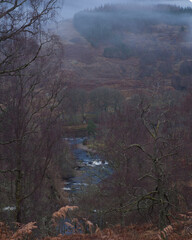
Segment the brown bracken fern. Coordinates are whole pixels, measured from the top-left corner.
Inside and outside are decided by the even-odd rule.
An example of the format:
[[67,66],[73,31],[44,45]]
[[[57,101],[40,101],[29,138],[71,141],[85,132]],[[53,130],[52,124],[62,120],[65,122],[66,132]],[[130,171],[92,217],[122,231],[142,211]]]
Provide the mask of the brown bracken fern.
[[[65,206],[61,208],[57,211],[52,214],[52,221],[54,226],[57,226],[59,220],[63,218],[65,220],[67,216],[68,211],[72,210],[71,211],[78,209],[78,206],[67,206],[69,205]],[[68,226],[69,226],[69,224],[70,223],[66,222]],[[72,228],[72,224],[70,224],[70,228],[71,226]]]
[[35,229],[38,227],[34,224],[36,224],[36,222],[31,222],[27,224],[23,225],[19,225],[19,227],[15,233],[14,233],[10,230],[8,226],[1,222],[0,223],[0,240],[22,240],[29,239],[29,237],[31,234],[33,229]]
[[[172,221],[171,224],[166,227],[161,231],[158,230],[158,228],[151,224],[131,225],[126,227],[122,227],[119,225],[113,226],[113,228],[108,228],[101,230],[97,225],[94,227],[92,222],[84,218],[84,224],[88,227],[90,234],[85,234],[85,230],[82,223],[78,218],[74,218],[69,222],[65,222],[66,226],[72,229],[71,235],[59,235],[55,237],[48,237],[41,239],[42,240],[165,240],[192,240],[192,213],[190,212],[184,214],[180,214],[177,219]],[[0,222],[0,240],[26,240],[33,239],[31,235],[33,229],[37,228],[35,222],[31,222],[25,225],[21,225],[17,224],[17,231],[13,232],[10,229],[6,224]],[[67,219],[68,211],[79,209],[77,206],[65,206],[60,209],[52,215],[52,216],[56,223],[61,218]],[[94,233],[93,229],[96,229]],[[39,238],[35,240],[40,240]]]

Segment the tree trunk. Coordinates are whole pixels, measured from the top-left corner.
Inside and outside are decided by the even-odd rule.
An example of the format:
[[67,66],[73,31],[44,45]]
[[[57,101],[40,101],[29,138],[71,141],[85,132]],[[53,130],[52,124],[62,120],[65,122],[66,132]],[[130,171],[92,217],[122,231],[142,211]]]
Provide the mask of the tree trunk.
[[17,148],[17,160],[16,158],[17,168],[15,184],[15,191],[16,207],[16,222],[21,222],[21,209],[22,193],[22,172],[21,168],[22,158],[22,144],[23,143],[19,142]]

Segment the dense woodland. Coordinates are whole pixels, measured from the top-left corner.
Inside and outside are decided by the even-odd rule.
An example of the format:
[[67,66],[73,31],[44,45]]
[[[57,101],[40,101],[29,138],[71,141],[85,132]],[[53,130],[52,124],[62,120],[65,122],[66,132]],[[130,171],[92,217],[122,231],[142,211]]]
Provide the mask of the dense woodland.
[[[56,0],[18,1],[0,1],[0,169],[0,240],[15,239],[138,239],[190,239],[192,232],[192,180],[191,176],[192,166],[192,111],[191,104],[192,100],[191,83],[192,70],[191,19],[192,9],[166,5],[145,6],[135,5],[108,5],[91,10],[77,13],[73,20],[74,26],[90,44],[91,48],[102,50],[102,57],[118,61],[138,60],[138,73],[135,80],[143,82],[146,91],[141,88],[127,97],[125,88],[117,88],[103,84],[90,90],[69,85],[71,75],[62,67],[65,63],[65,44],[59,36],[47,32],[46,24],[52,21],[58,4]],[[105,177],[97,184],[88,184],[80,190],[71,194],[63,190],[64,182],[79,174],[75,157],[65,138],[79,136],[86,136],[85,146],[91,149],[90,154],[97,153],[103,162],[107,161],[109,168]],[[63,223],[67,227],[65,236],[60,235]]]

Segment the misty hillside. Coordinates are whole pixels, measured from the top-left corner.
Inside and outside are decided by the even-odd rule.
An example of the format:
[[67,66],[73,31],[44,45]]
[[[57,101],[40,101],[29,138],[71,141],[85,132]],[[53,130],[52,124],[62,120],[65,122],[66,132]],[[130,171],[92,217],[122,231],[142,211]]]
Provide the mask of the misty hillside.
[[[59,19],[58,7],[62,1],[52,0],[0,0],[0,164],[0,240],[65,240],[89,239],[101,240],[183,240],[192,239],[192,125],[192,8],[165,4],[164,0],[160,0],[157,5],[156,0],[118,0],[127,4],[98,5],[107,1],[117,4],[117,0],[71,0],[68,6],[75,14],[73,19],[53,22]],[[77,11],[84,8],[83,4],[92,9]]]
[[168,5],[143,6],[137,5],[106,5],[95,9],[82,11],[76,14],[73,20],[73,24],[70,20],[64,22],[60,25],[58,30],[61,34],[65,44],[65,64],[64,68],[73,75],[73,80],[69,82],[71,86],[82,87],[86,89],[92,89],[99,86],[110,86],[125,90],[127,96],[140,89],[144,90],[152,85],[157,83],[165,89],[185,90],[190,87],[190,76],[192,72],[191,54],[192,50],[191,39],[191,29],[192,9],[179,7]]

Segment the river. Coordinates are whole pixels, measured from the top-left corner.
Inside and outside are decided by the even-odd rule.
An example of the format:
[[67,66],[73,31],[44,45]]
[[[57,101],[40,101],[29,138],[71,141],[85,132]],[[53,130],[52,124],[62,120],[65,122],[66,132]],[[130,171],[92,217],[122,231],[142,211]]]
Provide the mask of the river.
[[67,182],[65,183],[64,190],[69,192],[72,193],[80,192],[81,191],[87,187],[94,184],[97,184],[109,175],[111,172],[107,162],[99,157],[97,153],[85,151],[87,150],[83,148],[78,147],[88,138],[84,137],[81,137],[83,138],[66,138],[64,139],[68,142],[75,157],[77,162],[78,168],[76,176],[72,178]]

